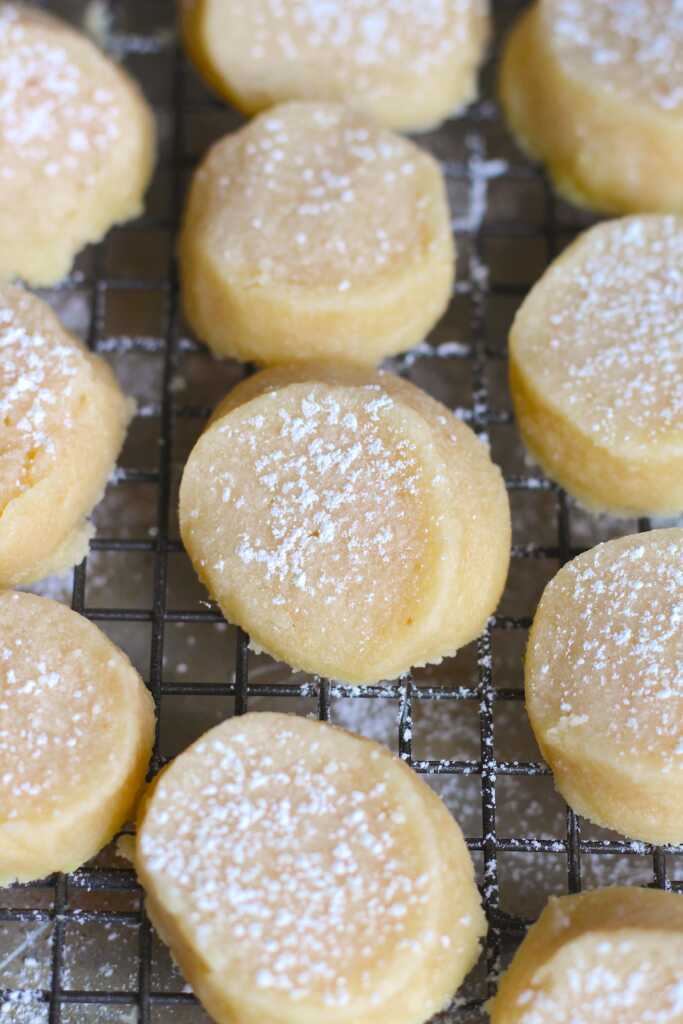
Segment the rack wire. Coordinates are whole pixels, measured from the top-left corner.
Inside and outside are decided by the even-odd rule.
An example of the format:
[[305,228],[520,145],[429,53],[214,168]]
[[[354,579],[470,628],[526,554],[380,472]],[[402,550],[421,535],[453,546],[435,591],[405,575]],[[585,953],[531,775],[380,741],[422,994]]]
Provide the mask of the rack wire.
[[[490,927],[479,978],[436,1020],[444,1024],[473,1024],[484,1019],[483,1002],[493,992],[501,964],[524,934],[529,918],[508,912],[500,901],[499,854],[530,853],[565,858],[565,891],[576,892],[582,888],[582,860],[587,855],[648,860],[650,885],[683,892],[683,848],[657,848],[615,837],[584,835],[579,819],[567,808],[564,835],[555,838],[499,834],[495,793],[502,780],[550,775],[542,760],[503,759],[496,755],[496,711],[501,704],[523,701],[523,689],[494,680],[496,637],[505,632],[523,633],[530,626],[529,614],[495,614],[477,643],[468,684],[417,677],[386,685],[358,688],[320,679],[260,681],[253,674],[247,636],[236,629],[234,652],[223,651],[231,676],[224,682],[169,680],[164,658],[172,626],[222,624],[217,608],[196,600],[178,609],[169,601],[170,559],[182,551],[173,514],[180,433],[198,435],[209,410],[205,404],[182,404],[176,381],[187,355],[210,362],[206,350],[184,334],[173,251],[188,175],[202,150],[190,145],[196,124],[211,124],[204,145],[240,122],[198,84],[172,32],[172,6],[164,0],[109,0],[104,9],[113,19],[109,45],[153,91],[164,138],[152,209],[125,233],[130,251],[145,231],[161,236],[168,254],[165,267],[144,267],[142,274],[113,274],[107,266],[107,241],[91,250],[51,298],[62,304],[69,295],[88,296],[87,341],[92,349],[124,361],[138,352],[152,353],[162,362],[158,398],[139,409],[138,423],[158,426],[157,464],[119,469],[113,484],[124,506],[135,487],[154,487],[156,511],[151,536],[137,536],[123,524],[118,536],[98,532],[89,558],[73,572],[72,608],[96,622],[125,629],[141,623],[150,628],[145,676],[157,706],[158,722],[152,774],[165,762],[159,742],[171,698],[217,699],[220,713],[242,714],[262,698],[312,704],[321,720],[334,720],[337,701],[396,702],[398,709],[396,751],[414,770],[427,776],[477,777],[481,784],[481,831],[466,840],[481,866],[481,891]],[[457,343],[442,347],[458,381],[458,395],[438,395],[454,408],[465,386],[469,397],[457,410],[482,437],[512,425],[510,408],[493,393],[504,372],[505,330],[488,315],[499,298],[513,311],[536,275],[590,219],[558,201],[540,170],[527,163],[505,137],[492,97],[501,34],[522,5],[521,0],[495,0],[496,40],[484,77],[483,97],[460,118],[420,140],[442,159],[451,195],[459,251],[468,265],[460,271],[452,308],[468,307]],[[49,983],[27,992],[7,984],[0,967],[0,1010],[12,1021],[57,1024],[83,1020],[205,1021],[190,991],[157,986],[154,975],[153,937],[133,871],[119,863],[98,859],[78,872],[7,890],[0,904],[0,925],[11,923],[51,927]],[[71,923],[133,927],[136,931],[135,982],[128,988],[72,987],[64,975]],[[581,549],[573,536],[577,511],[562,490],[504,452],[500,456],[510,494],[545,495],[554,502],[554,542],[540,543],[535,529],[514,538],[513,565],[543,560],[553,572]],[[426,701],[478,707],[479,757],[421,758],[414,753],[414,716]],[[96,557],[102,554],[142,556],[152,560],[152,603],[102,607],[88,600]],[[108,305],[152,293],[163,306],[160,332],[111,337]],[[490,246],[500,242],[521,252],[511,262],[518,264],[527,241],[546,249],[526,277],[496,276]],[[526,204],[506,217],[490,212],[496,196],[510,198],[516,190],[535,190],[541,201],[532,217]],[[438,351],[425,344],[396,362],[394,368],[408,375]],[[81,22],[85,0],[44,0],[43,6]],[[44,906],[31,906],[30,891],[49,889]],[[649,520],[639,520],[632,529],[648,530]],[[0,965],[8,962],[0,945]],[[126,897],[119,910],[115,895]],[[682,870],[672,878],[671,865]]]

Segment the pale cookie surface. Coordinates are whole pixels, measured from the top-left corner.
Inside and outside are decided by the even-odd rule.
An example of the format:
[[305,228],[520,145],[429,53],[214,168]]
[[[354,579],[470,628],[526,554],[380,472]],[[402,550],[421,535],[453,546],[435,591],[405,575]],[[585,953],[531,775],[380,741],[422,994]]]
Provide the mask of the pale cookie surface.
[[609,212],[683,212],[683,6],[671,0],[539,0],[521,16],[507,43],[502,63],[501,98],[511,126],[522,146],[546,162],[558,188],[568,199]]
[[436,160],[409,141],[336,104],[290,103],[273,109],[214,145],[194,178],[185,215],[179,250],[185,312],[197,335],[217,352],[266,365],[320,357],[374,364],[386,356],[408,348],[419,342],[446,308],[452,291],[455,253],[444,181]]
[[512,395],[520,431],[532,454],[548,474],[588,506],[627,515],[677,513],[683,507],[683,218],[652,215],[605,222],[587,231],[557,259],[532,290],[518,311],[510,335],[510,376]]
[[379,123],[400,130],[429,129],[476,98],[476,77],[488,36],[488,0],[376,0],[303,0],[294,4],[273,0],[180,0],[181,21],[185,42],[198,68],[217,91],[250,115],[285,100],[335,100],[366,113]]
[[46,303],[17,287],[0,284],[0,587],[30,582],[75,565],[85,555],[92,530],[85,519],[101,496],[118,455],[134,405],[123,396],[109,367],[102,359],[89,353],[79,340],[66,332]]
[[526,658],[525,679],[527,709],[538,743],[554,773],[557,787],[573,809],[595,822],[637,839],[658,843],[683,843],[683,578],[683,529],[670,528],[613,540],[584,553],[563,567],[545,590],[534,619]]
[[73,870],[98,852],[131,815],[148,766],[154,731],[154,715],[151,697],[127,658],[92,624],[63,605],[31,594],[0,592],[0,884],[41,878],[53,872]]
[[531,928],[501,982],[498,993],[489,1008],[492,1024],[683,1024],[683,992],[681,970],[683,959],[683,898],[673,893],[636,888],[612,887],[558,898],[552,897],[537,922]]
[[386,748],[326,724],[283,714],[254,713],[227,721],[203,736],[163,772],[140,810],[135,865],[146,892],[147,911],[207,1010],[219,1024],[317,1024],[321,1021],[420,1024],[445,1005],[479,955],[479,941],[486,929],[470,857],[459,828],[437,796]]
[[414,665],[441,660],[478,636],[498,602],[507,574],[510,544],[509,506],[501,475],[476,435],[444,407],[394,375],[308,364],[299,368],[265,371],[237,387],[219,409],[190,456],[182,481],[180,499],[181,532],[194,566],[228,619],[246,628],[255,645],[296,668],[352,682],[373,682],[401,674]]
[[98,241],[110,226],[138,215],[142,209],[142,198],[151,174],[155,147],[155,131],[151,112],[134,82],[78,31],[31,6],[0,1],[0,277],[20,277],[35,285],[53,284],[68,273],[77,252],[88,242]]

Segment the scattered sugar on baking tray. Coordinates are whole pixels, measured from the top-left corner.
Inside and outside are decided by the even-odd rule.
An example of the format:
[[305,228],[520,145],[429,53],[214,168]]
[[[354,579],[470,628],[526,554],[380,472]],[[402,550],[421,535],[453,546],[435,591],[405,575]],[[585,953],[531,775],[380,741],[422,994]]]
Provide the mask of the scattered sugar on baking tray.
[[[102,353],[114,352],[112,353],[123,354],[135,350],[140,350],[152,353],[162,350],[164,345],[164,338],[153,336],[134,335],[134,336],[111,336],[97,341],[97,352]],[[194,351],[197,343],[193,343],[189,346],[189,350]],[[181,350],[187,350],[187,346],[180,345]]]
[[99,47],[115,58],[121,58],[125,55],[134,54],[154,54],[162,52],[173,44],[176,34],[172,27],[160,28],[153,32],[148,32],[143,35],[131,33],[123,33],[116,30],[111,3],[107,0],[89,0],[85,7],[81,21],[83,29]]
[[[498,159],[487,159],[484,140],[479,134],[469,133],[464,140],[468,152],[467,167],[468,193],[468,207],[464,214],[453,218],[452,223],[453,231],[475,233],[483,223],[487,211],[488,185],[489,181],[505,175],[509,166],[506,160]],[[444,171],[448,176],[448,163]]]
[[17,989],[4,994],[0,1010],[0,1016],[4,1024],[48,1024],[48,1007],[42,1000],[40,991],[23,990]]
[[0,975],[4,991],[0,1008],[0,1020],[5,1024],[47,1024],[48,1008],[42,998],[42,991],[48,982],[51,963],[53,924],[52,920],[37,922],[32,919],[20,922],[8,921],[0,924],[0,946],[3,952],[0,962]]
[[[43,994],[50,984],[53,951],[52,944],[54,921],[50,919],[37,924],[33,921],[0,924],[0,943],[6,952],[0,963],[2,982],[5,989],[0,1006],[0,1020],[5,1024],[46,1024],[50,1010]],[[123,991],[133,991],[137,975],[136,953],[138,927],[126,922],[91,922],[81,916],[78,909],[72,909],[65,931],[66,935],[61,966],[60,979],[63,989],[79,991],[83,986],[84,975],[90,971],[93,963],[98,963],[98,976],[103,983],[100,988]],[[76,1004],[70,1008],[69,1021],[74,1024],[133,1024],[137,1021],[137,1008],[98,1006]]]
[[437,358],[441,359],[458,358],[466,358],[472,355],[473,350],[470,344],[456,340],[452,340],[433,345],[426,341],[422,341],[407,352],[390,360],[387,365],[395,368],[395,372],[405,371],[424,358]]

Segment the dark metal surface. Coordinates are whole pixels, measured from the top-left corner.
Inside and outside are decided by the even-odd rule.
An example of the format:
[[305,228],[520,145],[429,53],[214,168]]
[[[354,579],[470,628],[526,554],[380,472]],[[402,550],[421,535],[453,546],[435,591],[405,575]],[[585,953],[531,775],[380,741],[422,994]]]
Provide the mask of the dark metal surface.
[[[172,241],[178,225],[188,173],[203,148],[191,146],[186,134],[194,118],[225,116],[208,134],[214,137],[240,122],[199,87],[176,42],[152,33],[154,28],[169,28],[171,3],[112,2],[114,44],[137,75],[148,61],[163,130],[161,162],[165,199],[126,232],[133,247],[136,230],[162,233],[168,250],[166,273],[112,274],[106,266],[106,242],[91,251],[83,267],[59,287],[59,296],[71,291],[89,295],[88,342],[93,349],[124,357],[139,350],[155,353],[162,362],[158,400],[145,404],[138,417],[158,424],[157,464],[122,468],[114,482],[124,504],[128,490],[143,485],[157,489],[153,536],[140,537],[123,527],[115,537],[100,529],[89,559],[74,571],[72,607],[100,624],[146,624],[150,630],[145,677],[156,702],[161,729],[170,698],[233,698],[235,714],[246,712],[257,697],[314,701],[321,719],[331,718],[336,700],[391,701],[398,703],[397,753],[417,771],[429,775],[475,776],[481,779],[481,834],[468,836],[469,848],[481,857],[482,894],[490,925],[480,986],[469,986],[462,1000],[437,1020],[454,1024],[483,1020],[481,1005],[494,988],[501,957],[522,937],[527,921],[500,905],[499,853],[532,853],[566,857],[566,892],[581,889],[583,856],[650,857],[652,885],[683,890],[683,882],[669,879],[669,857],[682,851],[659,849],[617,838],[583,838],[578,819],[567,809],[565,834],[556,838],[498,834],[495,793],[500,779],[548,775],[548,768],[538,760],[515,760],[496,757],[495,715],[500,704],[523,701],[523,690],[494,678],[492,649],[499,632],[528,630],[529,613],[494,615],[476,646],[476,669],[466,685],[417,678],[381,686],[358,688],[321,680],[259,682],[251,679],[246,635],[237,630],[235,655],[226,636],[226,662],[233,666],[228,682],[167,680],[163,665],[168,627],[223,622],[218,611],[190,598],[182,609],[169,603],[169,559],[182,551],[173,519],[175,446],[181,428],[199,434],[208,406],[182,404],[172,383],[187,354],[203,355],[203,348],[183,335]],[[523,241],[529,239],[544,243],[543,265],[590,219],[559,204],[539,171],[524,161],[507,139],[499,153],[499,139],[506,139],[492,102],[493,60],[485,72],[485,97],[460,118],[422,141],[444,159],[461,254],[458,278],[467,282],[463,299],[456,289],[454,306],[466,301],[470,316],[448,361],[457,364],[463,380],[469,381],[469,402],[458,410],[482,436],[512,423],[510,408],[491,398],[491,379],[499,379],[505,356],[505,338],[490,324],[489,309],[498,298],[520,300],[537,272],[519,277],[493,274],[489,244],[498,239],[521,246],[518,260],[524,261]],[[50,982],[30,993],[34,1004],[45,1007],[46,1017],[15,1016],[17,1020],[116,1020],[113,1007],[136,1008],[140,1024],[164,1020],[203,1020],[189,991],[158,991],[153,978],[153,938],[133,872],[121,866],[100,865],[99,860],[72,875],[6,891],[0,922],[52,922]],[[136,984],[127,991],[73,988],[64,983],[66,930],[70,922],[138,926]],[[550,562],[551,573],[586,545],[572,535],[574,509],[565,494],[538,474],[502,460],[510,494],[529,493],[554,496],[555,542],[517,531],[512,563]],[[413,753],[413,719],[422,701],[478,705],[480,756],[418,759]],[[101,553],[143,555],[153,560],[151,604],[115,607],[89,604],[91,562]],[[107,304],[118,291],[132,302],[137,293],[155,293],[163,305],[163,328],[157,337],[108,337]],[[508,164],[496,178],[497,193],[528,184],[538,189],[541,207],[532,221],[525,210],[500,217],[473,209],[487,198],[487,179],[480,166],[480,147],[488,160],[501,156]],[[499,0],[494,7],[500,30],[521,5],[515,0]],[[44,4],[78,21],[85,5],[76,0]],[[51,897],[41,909],[26,905],[26,892],[51,886]],[[17,994],[0,975],[0,1004],[17,1007]],[[165,761],[157,736],[153,765],[155,773]],[[416,359],[397,359],[395,368],[407,374]],[[111,908],[116,894],[128,898],[125,909]],[[85,1010],[101,1006],[103,1015],[92,1019]],[[75,1006],[83,1007],[83,1018],[70,1015]],[[650,528],[642,520],[633,529]]]

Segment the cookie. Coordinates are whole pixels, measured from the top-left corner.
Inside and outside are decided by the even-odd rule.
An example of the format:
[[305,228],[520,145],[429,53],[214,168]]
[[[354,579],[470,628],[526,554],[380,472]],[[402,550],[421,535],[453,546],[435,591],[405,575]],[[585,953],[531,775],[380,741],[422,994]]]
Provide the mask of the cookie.
[[35,595],[2,591],[0,595],[0,801],[0,885],[37,879],[56,871],[71,872],[97,853],[132,815],[149,762],[154,734],[154,714],[152,698],[128,660],[97,627],[63,605]]
[[444,1007],[478,957],[480,940],[486,930],[470,856],[459,828],[437,796],[386,748],[326,724],[284,714],[253,713],[226,721],[204,735],[162,772],[140,810],[134,863],[146,894],[146,911],[209,1014],[220,1024],[298,1024],[302,1021],[419,1024]]
[[554,262],[531,291],[517,313],[510,334],[510,386],[519,429],[530,452],[546,472],[589,508],[627,516],[675,514],[683,509],[683,347],[680,340],[683,317],[683,218],[649,215],[602,223],[585,232]]
[[394,375],[310,364],[261,372],[232,390],[190,455],[180,488],[180,519],[183,541],[197,571],[228,620],[249,631],[253,645],[296,668],[349,682],[370,683],[400,675],[416,665],[439,661],[479,635],[497,604],[505,582],[510,556],[509,504],[502,478],[481,441],[442,405]]
[[43,301],[15,286],[0,284],[0,588],[27,583],[74,566],[85,556],[93,530],[86,518],[101,497],[121,447],[135,405],[123,395],[108,365],[63,328],[52,311]]
[[521,147],[546,163],[558,191],[570,201],[610,213],[660,212],[683,213],[683,9],[671,0],[540,0],[522,13],[505,46],[501,66],[500,96],[510,126]]
[[129,220],[142,212],[144,194],[152,172],[155,150],[155,131],[152,113],[134,81],[79,32],[33,6],[0,1],[0,278],[20,277],[34,286],[54,284],[68,273],[79,250],[88,243],[99,241],[111,226]]
[[614,887],[551,899],[536,923],[532,926],[501,981],[497,996],[489,1007],[492,1024],[585,1024],[644,1024],[645,1020],[665,1024],[683,1024],[680,965],[683,961],[683,899],[673,893],[636,888]]
[[423,130],[435,126],[475,98],[477,73],[488,38],[488,0],[390,0],[328,0],[323,4],[310,0],[291,5],[269,0],[181,0],[180,21],[184,42],[201,74],[218,93],[250,115],[287,100],[338,101],[364,113],[385,126],[401,130]]
[[372,365],[419,342],[445,310],[452,292],[455,253],[444,181],[436,160],[412,143],[374,125],[365,117],[334,104],[290,103],[274,109],[213,146],[193,180],[179,244],[183,302],[187,318],[197,335],[217,354],[268,365],[323,357]]
[[534,735],[554,774],[556,786],[572,808],[595,823],[635,838],[658,844],[683,842],[683,675],[683,528],[672,528],[611,540],[581,555],[563,567],[546,588],[534,618],[525,663],[526,704]]

